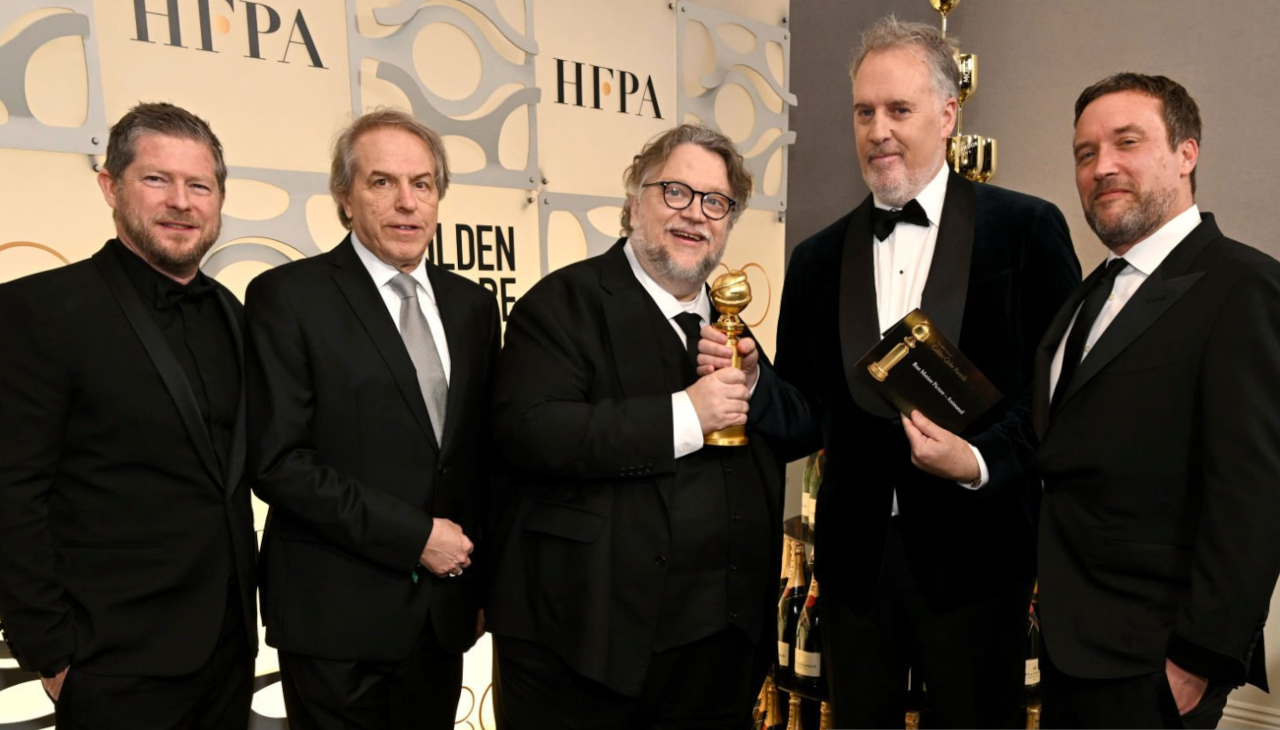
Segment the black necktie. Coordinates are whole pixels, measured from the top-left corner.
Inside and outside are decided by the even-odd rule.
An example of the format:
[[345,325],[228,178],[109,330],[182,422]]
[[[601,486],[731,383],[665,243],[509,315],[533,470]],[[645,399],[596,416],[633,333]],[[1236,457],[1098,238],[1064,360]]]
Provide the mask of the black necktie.
[[698,344],[700,339],[701,319],[698,315],[690,312],[685,312],[674,316],[675,321],[685,335],[688,354],[695,370],[697,366]]
[[1103,273],[1095,282],[1083,300],[1065,346],[1061,369],[1051,404],[1051,413],[1055,411],[1060,403],[1062,396],[1068,389],[1072,379],[1084,355],[1084,345],[1100,312],[1111,293],[1116,276],[1126,267],[1127,263],[1123,258],[1117,258],[1108,263]]
[[929,222],[928,218],[919,202],[913,199],[899,210],[886,210],[878,208],[873,208],[873,228],[877,240],[883,241],[892,233],[896,225],[901,222],[928,227]]

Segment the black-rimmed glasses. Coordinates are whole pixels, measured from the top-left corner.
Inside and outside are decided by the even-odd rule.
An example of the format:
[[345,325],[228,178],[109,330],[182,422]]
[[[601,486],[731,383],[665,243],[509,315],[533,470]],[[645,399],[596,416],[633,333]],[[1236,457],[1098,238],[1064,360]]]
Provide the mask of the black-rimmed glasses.
[[719,220],[728,216],[736,205],[736,201],[720,193],[698,191],[683,183],[674,181],[657,181],[642,185],[642,187],[663,186],[663,200],[669,208],[676,210],[684,210],[690,206],[695,196],[701,196],[701,210],[708,219]]

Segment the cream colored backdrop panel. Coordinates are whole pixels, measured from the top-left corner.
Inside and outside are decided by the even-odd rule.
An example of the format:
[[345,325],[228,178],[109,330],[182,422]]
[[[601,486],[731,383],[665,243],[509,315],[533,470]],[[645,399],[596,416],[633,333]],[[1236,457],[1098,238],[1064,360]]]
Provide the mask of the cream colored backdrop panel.
[[[503,315],[545,273],[605,250],[618,236],[623,171],[646,140],[678,122],[680,83],[688,96],[709,92],[695,83],[721,65],[734,88],[720,90],[703,121],[729,134],[749,157],[777,141],[781,128],[750,138],[760,108],[785,115],[787,107],[760,76],[770,72],[781,85],[789,75],[781,47],[770,49],[762,68],[747,68],[718,56],[708,30],[691,31],[680,54],[680,12],[726,13],[729,22],[786,35],[790,0],[707,0],[700,4],[654,0],[261,0],[6,0],[0,11],[0,57],[55,19],[65,33],[0,69],[0,282],[88,258],[115,230],[96,181],[108,125],[138,101],[171,101],[206,117],[223,142],[229,173],[222,234],[204,267],[241,298],[252,277],[278,264],[330,250],[344,236],[326,187],[332,136],[357,111],[385,105],[409,109],[443,134],[456,179],[441,205],[439,233],[428,254],[432,260],[494,291]],[[745,314],[767,352],[772,352],[783,273],[785,220],[779,210],[748,209],[731,233],[724,262],[737,269],[749,263],[755,301]],[[33,730],[52,725],[52,709],[37,683],[0,649],[0,730]],[[459,727],[493,727],[488,637],[467,656]],[[251,729],[285,728],[275,651],[261,645]],[[756,188],[771,196],[784,189],[785,152],[779,151]],[[734,51],[748,48],[741,29],[718,31]],[[42,124],[35,142],[14,135],[17,125]],[[26,97],[5,107],[3,92],[22,88]],[[266,507],[255,501],[256,529],[263,529]]]

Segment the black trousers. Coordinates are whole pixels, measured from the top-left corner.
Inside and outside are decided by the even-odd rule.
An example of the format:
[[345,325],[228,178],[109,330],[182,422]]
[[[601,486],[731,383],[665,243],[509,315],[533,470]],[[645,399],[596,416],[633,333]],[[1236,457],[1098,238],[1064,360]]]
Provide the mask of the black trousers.
[[449,653],[440,646],[432,626],[427,622],[417,647],[403,660],[395,663],[328,660],[285,651],[279,651],[281,681],[290,730],[382,730],[392,728],[408,730],[449,730],[453,727],[462,684],[462,655]]
[[1139,676],[1114,679],[1098,679],[1078,678],[1063,673],[1053,664],[1046,648],[1041,655],[1042,728],[1215,728],[1222,716],[1231,686],[1211,682],[1199,704],[1184,716],[1179,714],[1166,674],[1163,670]]
[[929,727],[1023,728],[1026,720],[1020,709],[1025,669],[1025,646],[1031,581],[1017,581],[972,603],[950,611],[938,611],[926,601],[913,574],[898,527],[890,529],[881,584],[871,605],[863,612],[832,598],[823,598],[823,643],[824,663],[835,726],[843,728],[901,728],[907,706],[908,670],[927,688]]
[[495,695],[498,727],[504,730],[693,730],[742,730],[750,727],[752,708],[760,688],[752,683],[755,649],[744,633],[732,628],[703,639],[653,656],[639,697],[624,696],[573,671],[549,648],[537,643],[499,636],[495,636]]
[[56,727],[63,730],[245,730],[249,723],[253,681],[253,663],[237,591],[233,587],[217,645],[209,661],[193,674],[177,677],[146,677],[110,676],[77,669],[73,662],[67,673],[59,699],[55,704]]

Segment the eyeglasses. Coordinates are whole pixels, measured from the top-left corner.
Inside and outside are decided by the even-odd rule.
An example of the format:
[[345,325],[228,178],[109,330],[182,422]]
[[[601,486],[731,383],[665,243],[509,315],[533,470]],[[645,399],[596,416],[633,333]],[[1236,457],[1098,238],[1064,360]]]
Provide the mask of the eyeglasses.
[[642,185],[642,187],[663,186],[663,200],[669,208],[676,210],[685,210],[691,205],[695,195],[701,197],[701,210],[708,219],[719,220],[729,215],[736,206],[736,201],[720,193],[698,191],[683,183],[674,181],[658,181]]

